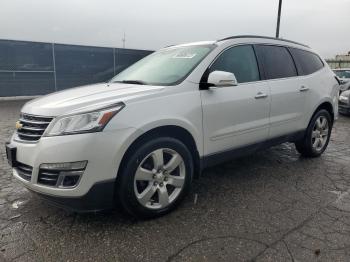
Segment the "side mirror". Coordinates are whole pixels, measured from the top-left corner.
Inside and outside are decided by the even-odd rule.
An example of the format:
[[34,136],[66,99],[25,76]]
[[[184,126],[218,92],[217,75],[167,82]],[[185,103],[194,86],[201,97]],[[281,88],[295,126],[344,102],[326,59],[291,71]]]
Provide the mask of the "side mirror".
[[207,83],[210,86],[220,87],[235,86],[238,84],[235,76],[233,73],[222,71],[214,71],[209,74]]

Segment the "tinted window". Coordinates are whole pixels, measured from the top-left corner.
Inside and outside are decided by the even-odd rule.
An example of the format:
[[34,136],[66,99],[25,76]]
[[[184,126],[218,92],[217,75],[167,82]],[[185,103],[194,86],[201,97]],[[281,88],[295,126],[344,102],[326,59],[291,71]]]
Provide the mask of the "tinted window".
[[259,72],[255,55],[254,51],[252,46],[247,45],[245,46],[239,46],[231,48],[223,52],[213,64],[210,68],[210,72],[217,71],[223,71],[230,72],[234,73],[236,78],[239,83],[257,81],[260,79]]
[[261,45],[257,46],[258,56],[263,62],[266,75],[267,79],[272,79],[292,77],[297,75],[296,69],[294,63],[290,54],[288,50],[285,47]]
[[297,66],[299,75],[306,75],[311,74],[323,68],[323,63],[319,57],[315,54],[310,52],[298,49],[290,48],[291,52],[293,56]]

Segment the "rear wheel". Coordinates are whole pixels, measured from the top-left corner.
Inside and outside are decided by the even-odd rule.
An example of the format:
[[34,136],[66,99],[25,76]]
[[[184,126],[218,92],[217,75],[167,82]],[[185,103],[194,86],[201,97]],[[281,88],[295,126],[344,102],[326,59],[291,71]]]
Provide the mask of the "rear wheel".
[[133,216],[141,218],[150,218],[163,215],[171,211],[178,205],[189,190],[193,174],[193,159],[191,153],[183,143],[176,139],[168,137],[161,137],[147,142],[137,148],[133,154],[123,164],[122,170],[119,175],[117,188],[120,202],[125,210]]
[[331,133],[332,125],[332,118],[327,110],[322,109],[315,114],[311,120],[307,129],[305,135],[303,139],[295,143],[297,151],[306,157],[318,157],[324,152],[328,145]]

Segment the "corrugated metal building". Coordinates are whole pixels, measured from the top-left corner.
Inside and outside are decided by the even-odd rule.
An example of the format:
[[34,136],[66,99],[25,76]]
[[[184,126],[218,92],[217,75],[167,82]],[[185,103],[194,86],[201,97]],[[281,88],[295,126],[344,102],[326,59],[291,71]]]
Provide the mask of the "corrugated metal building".
[[143,50],[112,48],[73,45],[50,43],[6,40],[0,40],[0,97],[15,96],[32,96],[41,95],[81,85],[106,81],[110,79],[125,68],[152,52],[153,51]]

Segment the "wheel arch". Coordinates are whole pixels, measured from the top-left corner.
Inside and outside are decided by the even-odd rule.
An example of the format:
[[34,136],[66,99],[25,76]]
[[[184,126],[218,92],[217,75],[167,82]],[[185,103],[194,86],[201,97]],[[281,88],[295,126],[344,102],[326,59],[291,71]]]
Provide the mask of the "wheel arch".
[[138,137],[131,142],[124,154],[120,162],[119,169],[118,167],[117,182],[120,173],[122,170],[124,164],[127,160],[132,154],[132,152],[144,142],[156,137],[165,136],[175,138],[179,140],[187,146],[191,153],[193,157],[194,163],[194,176],[195,178],[199,177],[200,171],[200,157],[197,145],[195,140],[192,134],[186,129],[182,127],[175,125],[163,125],[165,126],[160,126],[152,128],[138,136]]
[[327,111],[328,111],[331,116],[332,120],[332,122],[334,122],[335,114],[333,106],[331,102],[329,101],[324,101],[320,103],[313,112],[313,113],[310,119],[309,120],[309,124],[310,122],[313,117],[318,111],[323,109]]

